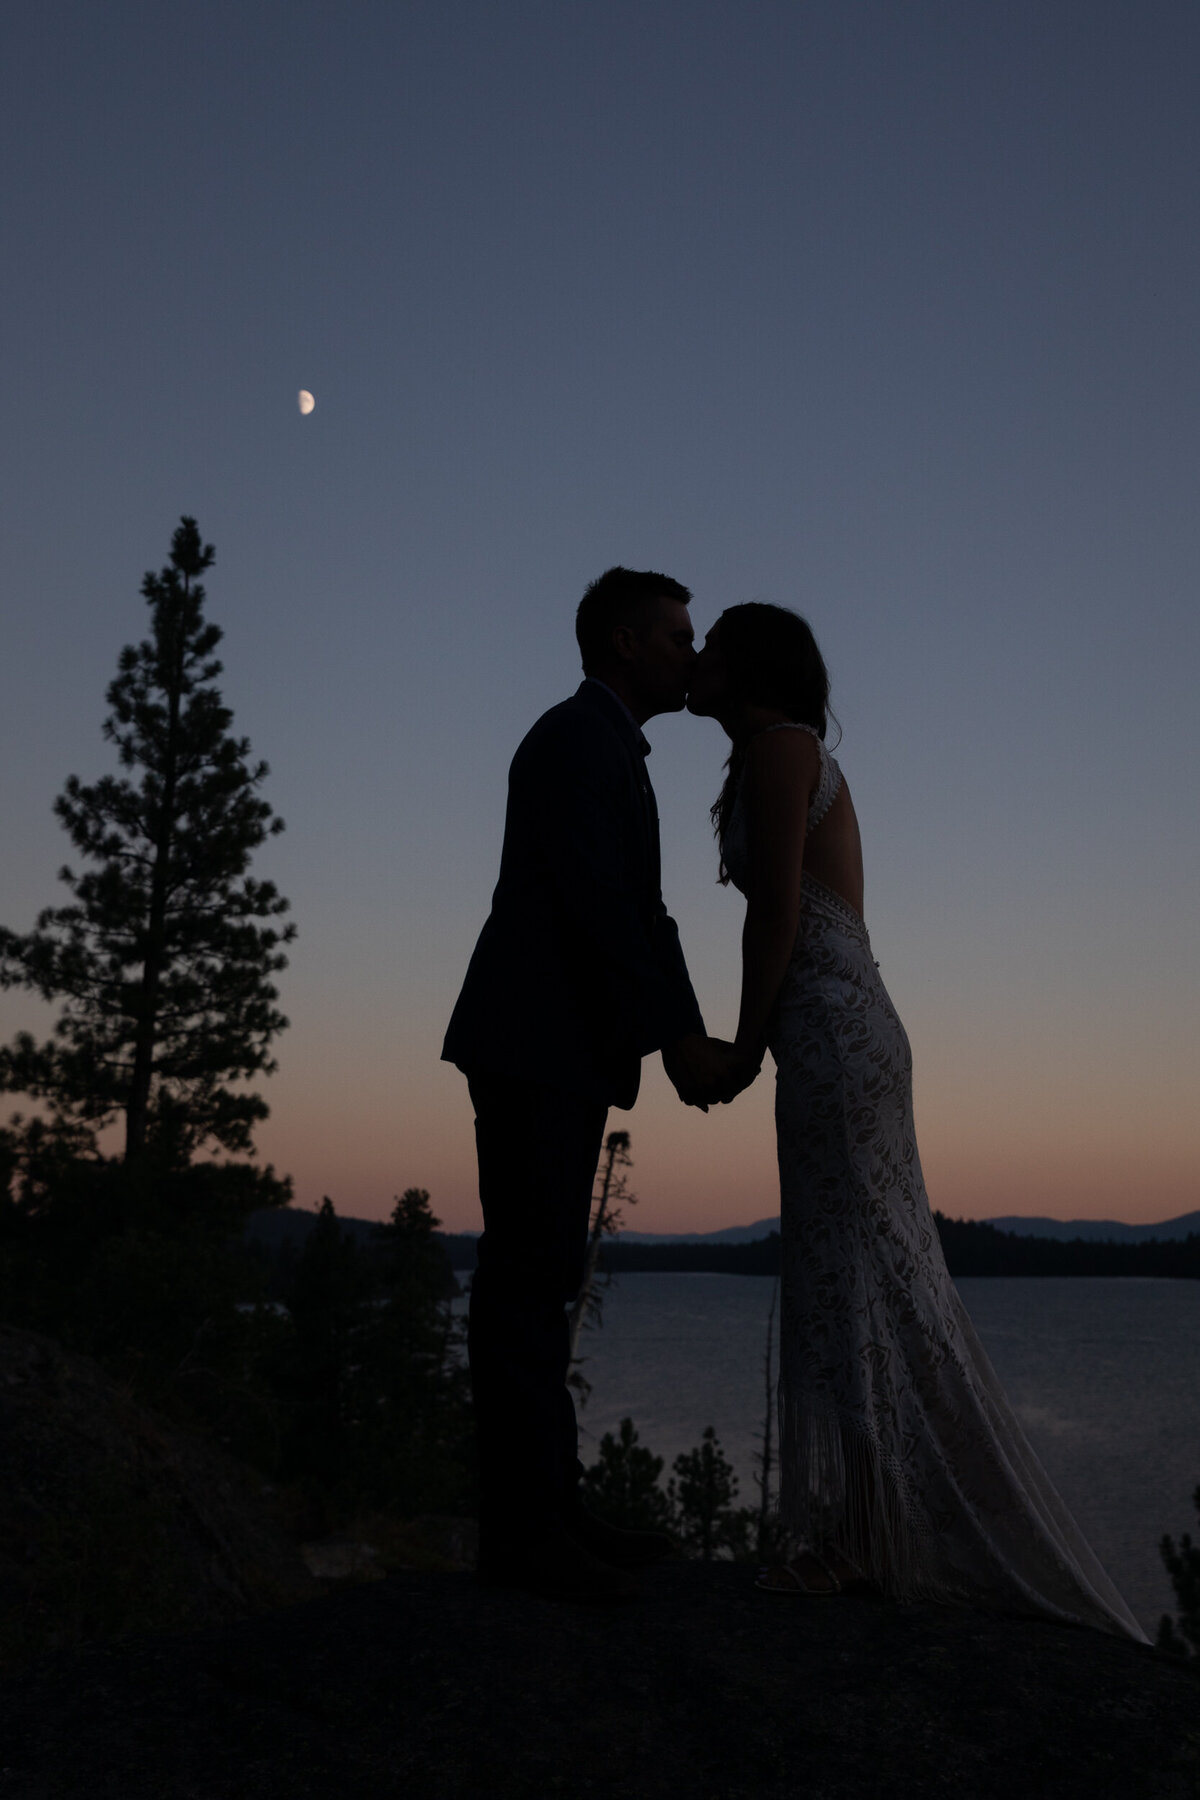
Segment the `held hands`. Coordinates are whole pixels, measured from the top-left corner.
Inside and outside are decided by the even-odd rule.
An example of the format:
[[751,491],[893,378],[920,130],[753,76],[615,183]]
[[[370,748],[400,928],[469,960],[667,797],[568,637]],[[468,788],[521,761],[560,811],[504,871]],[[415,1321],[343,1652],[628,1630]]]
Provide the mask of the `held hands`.
[[712,1085],[703,1092],[703,1098],[720,1103],[728,1103],[753,1083],[760,1071],[763,1058],[762,1049],[752,1054],[738,1049],[734,1043],[718,1039],[708,1040],[713,1059]]
[[761,1055],[751,1058],[725,1040],[708,1038],[694,1032],[662,1050],[664,1067],[683,1104],[698,1106],[704,1112],[712,1103],[727,1103],[752,1083],[761,1068]]

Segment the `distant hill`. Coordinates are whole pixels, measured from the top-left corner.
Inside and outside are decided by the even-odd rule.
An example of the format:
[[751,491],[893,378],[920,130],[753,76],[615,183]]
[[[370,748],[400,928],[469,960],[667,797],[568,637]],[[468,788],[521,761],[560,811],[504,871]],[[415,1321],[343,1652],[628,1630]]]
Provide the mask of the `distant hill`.
[[[1196,1277],[1200,1272],[1200,1211],[1156,1224],[1135,1226],[1113,1221],[1066,1221],[1017,1215],[983,1221],[953,1220],[935,1214],[952,1275],[1006,1274],[1173,1275]],[[604,1243],[603,1266],[610,1272],[716,1272],[774,1275],[778,1267],[778,1217],[707,1233],[664,1234],[624,1232]],[[286,1285],[287,1271],[293,1267],[316,1220],[315,1213],[286,1207],[252,1213],[246,1235],[258,1243],[274,1271],[273,1286]],[[475,1269],[478,1233],[437,1233],[451,1271],[461,1276]],[[363,1248],[377,1241],[381,1222],[338,1217],[343,1232]]]
[[[298,1254],[302,1249],[316,1222],[317,1212],[291,1207],[258,1209],[249,1215],[246,1226],[246,1236],[275,1252],[285,1248]],[[367,1221],[338,1214],[338,1222],[344,1236],[349,1236],[357,1244],[372,1243],[384,1221]]]
[[683,1233],[669,1234],[622,1231],[618,1240],[623,1244],[738,1244],[760,1240],[780,1230],[780,1220],[777,1216],[758,1220],[750,1225],[736,1226],[705,1233]]
[[[316,1211],[285,1207],[256,1210],[249,1215],[245,1227],[246,1240],[260,1258],[267,1276],[267,1291],[276,1299],[286,1290],[317,1219]],[[441,1244],[449,1270],[454,1274],[475,1269],[478,1233],[458,1234],[434,1232],[435,1240]],[[360,1252],[368,1252],[382,1245],[384,1220],[365,1220],[338,1214],[338,1223],[343,1239],[350,1239]],[[457,1284],[451,1283],[450,1288],[456,1292]]]
[[[1200,1279],[1200,1233],[1180,1239],[1147,1239],[1137,1243],[1067,1240],[1002,1232],[989,1222],[948,1219],[938,1213],[933,1214],[951,1276],[1125,1276]],[[744,1243],[688,1242],[627,1243],[623,1238],[606,1241],[601,1253],[602,1265],[609,1273],[719,1273],[774,1276],[780,1268],[780,1238],[775,1233]]]
[[[1200,1234],[1200,1210],[1155,1224],[1136,1225],[1104,1220],[1079,1220],[1061,1221],[1046,1217],[1011,1215],[981,1221],[1000,1231],[1024,1237],[1133,1244],[1151,1241],[1181,1241],[1194,1234]],[[780,1217],[759,1219],[752,1224],[706,1233],[659,1234],[622,1231],[618,1241],[622,1244],[684,1245],[689,1244],[738,1244],[759,1240],[780,1230]]]
[[1133,1225],[1109,1220],[1080,1220],[1062,1221],[1046,1217],[1006,1216],[989,1218],[986,1222],[999,1230],[1022,1236],[1070,1241],[1133,1243],[1182,1240],[1193,1234],[1200,1234],[1200,1210],[1158,1223],[1143,1225]]

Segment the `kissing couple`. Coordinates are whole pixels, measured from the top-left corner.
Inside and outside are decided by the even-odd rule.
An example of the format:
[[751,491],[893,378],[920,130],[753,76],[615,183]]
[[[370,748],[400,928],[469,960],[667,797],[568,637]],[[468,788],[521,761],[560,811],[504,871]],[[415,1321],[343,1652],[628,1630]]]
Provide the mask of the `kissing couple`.
[[[724,611],[696,654],[687,587],[660,573],[613,567],[588,586],[575,615],[584,681],[533,725],[512,761],[499,880],[449,1026],[442,1055],[466,1074],[474,1108],[483,1226],[470,1300],[468,1343],[479,1452],[479,1578],[574,1602],[624,1600],[639,1593],[637,1572],[671,1551],[665,1538],[614,1528],[581,1505],[576,1415],[568,1386],[568,1308],[582,1283],[594,1184],[609,1108],[635,1105],[642,1057],[657,1050],[682,1102],[701,1108],[731,1101],[757,1077],[768,1048],[776,1067],[776,1123],[781,1196],[780,1508],[795,1554],[757,1577],[766,1593],[796,1598],[868,1587],[890,1599],[954,1602],[1044,1616],[1146,1640],[1030,1449],[947,1272],[924,1186],[913,1128],[910,1045],[874,962],[863,916],[863,860],[855,808],[838,764],[825,748],[829,679],[808,623],[781,607],[749,602]],[[718,722],[732,742],[725,783],[713,809],[723,878],[745,895],[740,1014],[731,1041],[708,1036],[660,885],[659,830],[643,726],[682,707]]]

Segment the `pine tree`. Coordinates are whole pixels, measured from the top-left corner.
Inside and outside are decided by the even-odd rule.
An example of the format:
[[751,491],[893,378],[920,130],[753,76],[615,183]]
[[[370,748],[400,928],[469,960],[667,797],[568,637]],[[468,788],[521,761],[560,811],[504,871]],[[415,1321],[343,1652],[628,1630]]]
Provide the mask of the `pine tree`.
[[582,1282],[568,1315],[569,1369],[567,1383],[577,1393],[580,1406],[585,1405],[592,1386],[583,1373],[579,1344],[582,1331],[590,1323],[602,1327],[604,1290],[611,1282],[612,1276],[600,1274],[599,1261],[604,1238],[618,1235],[624,1221],[621,1206],[637,1204],[637,1196],[630,1192],[626,1172],[632,1165],[630,1133],[616,1130],[607,1136],[597,1175],[599,1193],[595,1196]]
[[409,1514],[461,1510],[469,1483],[474,1440],[463,1320],[455,1316],[451,1301],[456,1290],[426,1189],[408,1188],[396,1201],[389,1221],[380,1228],[374,1253],[375,1283],[360,1348],[358,1441],[362,1491],[375,1505]]
[[168,566],[145,577],[141,591],[151,609],[150,636],[121,652],[118,674],[109,687],[104,735],[117,749],[122,770],[87,786],[71,775],[54,808],[88,867],[60,871],[73,903],[44,911],[28,936],[0,928],[0,986],[24,986],[63,1006],[51,1039],[39,1045],[27,1031],[0,1052],[0,1090],[28,1095],[50,1114],[34,1131],[95,1154],[97,1132],[124,1115],[126,1164],[156,1163],[181,1168],[205,1144],[235,1154],[253,1153],[252,1130],[269,1110],[259,1095],[230,1085],[274,1072],[270,1043],[285,1027],[272,978],[287,962],[282,950],[295,928],[274,923],[289,908],[272,883],[247,874],[252,853],[283,825],[259,793],[268,765],[251,762],[249,741],[230,734],[232,716],[214,685],[222,667],[213,655],[223,633],[204,618],[202,576],[215,559],[190,517],[174,532]]
[[366,1507],[405,1516],[462,1509],[469,1491],[472,1439],[469,1382],[460,1329],[449,1305],[455,1284],[440,1246],[427,1190],[412,1188],[396,1201],[391,1218],[366,1244],[356,1244],[338,1220],[332,1201],[324,1199],[285,1298],[291,1325],[290,1340],[276,1362],[276,1388],[292,1414],[282,1451],[282,1474],[303,1482],[310,1501],[322,1505],[327,1523]]
[[668,1499],[675,1512],[677,1534],[685,1552],[708,1562],[727,1552],[735,1559],[748,1555],[754,1515],[750,1509],[734,1507],[739,1485],[737,1476],[723,1451],[712,1425],[705,1429],[701,1443],[690,1452],[677,1457],[673,1465],[674,1475],[668,1485]]
[[638,1441],[637,1428],[628,1416],[620,1421],[618,1434],[605,1433],[600,1442],[597,1461],[585,1471],[582,1484],[583,1497],[587,1505],[608,1523],[629,1530],[670,1531],[674,1525],[674,1509],[658,1481],[665,1462]]
[[352,1485],[351,1459],[357,1412],[356,1377],[368,1279],[362,1254],[339,1220],[331,1199],[324,1198],[306,1243],[286,1302],[294,1336],[279,1382],[293,1409],[292,1425],[283,1448],[284,1474],[313,1482],[330,1494]]
[[[1161,1617],[1157,1641],[1157,1647],[1178,1656],[1200,1660],[1200,1543],[1194,1543],[1189,1533],[1184,1532],[1177,1546],[1168,1534],[1160,1542],[1160,1555],[1171,1579],[1180,1609],[1176,1620],[1165,1614]],[[1200,1486],[1191,1497],[1200,1516]]]

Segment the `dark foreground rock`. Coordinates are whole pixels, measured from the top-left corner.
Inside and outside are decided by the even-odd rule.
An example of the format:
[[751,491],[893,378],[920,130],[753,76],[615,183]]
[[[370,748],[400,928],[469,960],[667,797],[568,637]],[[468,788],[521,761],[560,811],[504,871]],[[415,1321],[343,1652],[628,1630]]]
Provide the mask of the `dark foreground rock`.
[[0,1684],[0,1798],[18,1800],[367,1800],[578,1795],[650,1800],[888,1800],[927,1795],[982,1800],[1194,1800],[1200,1792],[1200,1685],[1193,1671],[1128,1643],[1066,1628],[925,1607],[896,1609],[859,1598],[799,1601],[756,1594],[744,1567],[674,1564],[646,1576],[642,1601],[613,1611],[575,1609],[477,1587],[469,1575],[407,1572],[286,1610],[192,1633],[55,1656]]
[[0,1324],[0,1669],[44,1650],[74,1646],[117,1634],[213,1624],[319,1592],[296,1547],[281,1534],[251,1475],[208,1444],[182,1432],[136,1403],[99,1365],[42,1336]]

